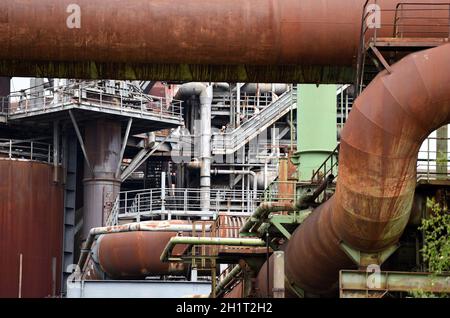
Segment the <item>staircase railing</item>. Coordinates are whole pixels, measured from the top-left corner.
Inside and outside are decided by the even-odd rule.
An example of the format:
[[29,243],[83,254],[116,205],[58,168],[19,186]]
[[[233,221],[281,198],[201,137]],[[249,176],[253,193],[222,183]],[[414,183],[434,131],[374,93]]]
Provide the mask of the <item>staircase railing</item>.
[[311,182],[316,183],[320,183],[330,175],[334,175],[334,180],[336,180],[338,173],[338,169],[339,147],[339,143],[334,150],[332,152],[325,160],[318,169],[315,170],[311,179]]
[[23,159],[36,161],[45,162],[49,163],[53,161],[53,147],[51,144],[34,140],[20,140],[4,139],[0,139],[0,158],[2,157],[12,159]]
[[174,216],[216,216],[220,213],[232,216],[247,216],[251,215],[262,199],[262,191],[256,191],[256,200],[254,197],[254,190],[243,190],[211,189],[210,194],[210,200],[211,204],[210,211],[202,211],[200,199],[201,189],[179,188],[176,189],[170,188],[163,190],[158,188],[120,192],[114,204],[110,215],[107,220],[107,225],[112,225],[117,224],[120,219],[132,219],[139,221],[163,215],[171,217]]
[[297,91],[295,89],[286,92],[259,113],[254,116],[239,127],[230,133],[222,133],[214,135],[212,141],[212,150],[214,154],[230,154],[235,152],[251,140],[258,136],[261,132],[267,129],[271,125],[277,121],[291,110],[296,103],[297,99]]
[[39,96],[27,91],[13,93],[9,96],[7,101],[0,101],[0,108],[3,104],[7,105],[8,116],[23,115],[30,116],[36,113],[46,112],[71,106],[98,109],[104,111],[120,111],[120,113],[125,113],[157,116],[162,119],[178,120],[183,121],[183,110],[181,101],[174,100],[170,101],[163,97],[154,96],[138,92],[130,92],[126,95],[122,95],[122,90],[118,93],[108,93],[108,87],[92,86],[81,84],[62,86],[58,88],[45,89]]
[[108,217],[106,222],[106,226],[113,226],[118,225],[118,218],[120,207],[120,205],[119,194],[116,198],[110,213]]

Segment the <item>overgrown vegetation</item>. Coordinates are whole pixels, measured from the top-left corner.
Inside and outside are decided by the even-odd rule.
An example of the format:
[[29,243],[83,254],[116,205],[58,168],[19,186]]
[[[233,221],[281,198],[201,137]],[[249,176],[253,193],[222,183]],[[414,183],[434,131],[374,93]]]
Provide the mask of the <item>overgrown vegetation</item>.
[[[424,244],[421,250],[423,258],[428,270],[434,274],[432,275],[438,275],[446,272],[450,272],[450,214],[447,208],[440,205],[434,198],[431,199],[427,198],[427,206],[431,211],[431,215],[427,218],[423,218],[421,227],[418,229],[423,232],[424,240]],[[412,293],[413,297],[427,298],[436,297],[450,297],[450,294],[434,294],[420,290],[418,290]]]
[[431,272],[439,274],[441,273],[450,271],[450,214],[447,208],[442,208],[440,204],[436,202],[434,198],[427,200],[427,206],[432,210],[432,215],[428,218],[422,220],[422,224],[420,228],[423,232],[424,236],[424,245],[421,251],[428,268]]

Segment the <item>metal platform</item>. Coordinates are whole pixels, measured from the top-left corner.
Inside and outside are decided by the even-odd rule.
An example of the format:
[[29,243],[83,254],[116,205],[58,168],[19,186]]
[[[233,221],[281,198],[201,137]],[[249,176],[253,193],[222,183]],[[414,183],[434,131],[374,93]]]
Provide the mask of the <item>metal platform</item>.
[[136,134],[181,126],[184,122],[183,118],[182,101],[169,101],[165,98],[148,95],[141,92],[126,92],[122,90],[110,92],[109,87],[85,86],[81,84],[63,87],[59,90],[55,89],[46,89],[38,94],[25,92],[14,93],[0,102],[4,106],[3,113],[7,113],[7,120],[12,124],[18,124],[32,126],[36,126],[43,123],[50,124],[56,120],[63,121],[71,120],[67,112],[72,111],[80,125],[87,121],[103,118],[107,118],[122,122],[123,130],[127,125],[128,119],[134,119],[130,134]]
[[256,192],[256,199],[254,190],[241,190],[211,189],[210,193],[211,209],[205,212],[201,210],[200,197],[202,190],[185,188],[181,189],[169,188],[154,188],[141,190],[120,192],[115,201],[110,217],[108,218],[107,225],[115,225],[119,223],[119,220],[134,221],[139,221],[163,215],[168,217],[175,216],[197,216],[212,217],[217,216],[221,213],[230,216],[241,216],[246,217],[251,215],[254,210],[261,201],[262,191]]
[[82,281],[78,281],[68,284],[67,291],[67,298],[181,298],[204,297],[209,295],[211,291],[211,282],[174,281],[130,280],[105,280],[101,281],[87,280]]
[[[388,9],[380,10],[379,14],[388,16],[392,16],[392,20],[383,20],[378,27],[372,24],[370,20],[373,13],[373,5],[378,6],[383,1],[377,0],[368,0],[365,4],[362,17],[360,47],[358,54],[356,81],[355,80],[356,92],[359,95],[362,91],[373,79],[379,72],[385,69],[390,73],[392,72],[391,65],[398,61],[406,55],[418,51],[428,49],[449,43],[450,37],[450,3],[412,3],[404,2],[398,4],[395,9]],[[393,31],[391,36],[380,36],[379,27],[388,28],[392,28]],[[420,21],[420,24],[414,23],[410,21]],[[428,37],[423,37],[424,33]]]
[[[399,50],[406,49],[408,50],[415,49],[413,50],[430,48],[438,46],[449,43],[449,38],[406,38],[386,37],[381,38],[377,38],[374,42],[370,42],[376,47],[377,47],[381,50],[387,48],[390,50]],[[370,49],[370,44],[366,45],[366,49]]]

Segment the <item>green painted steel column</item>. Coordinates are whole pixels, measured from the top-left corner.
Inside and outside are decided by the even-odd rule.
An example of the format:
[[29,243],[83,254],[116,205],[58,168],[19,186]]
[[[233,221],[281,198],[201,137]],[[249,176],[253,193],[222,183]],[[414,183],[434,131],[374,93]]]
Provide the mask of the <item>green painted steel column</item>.
[[337,137],[336,122],[337,114],[336,85],[327,85],[303,84],[298,86],[297,119],[297,150],[295,163],[297,164],[298,177],[299,181],[310,181],[313,174],[334,150],[337,144]]

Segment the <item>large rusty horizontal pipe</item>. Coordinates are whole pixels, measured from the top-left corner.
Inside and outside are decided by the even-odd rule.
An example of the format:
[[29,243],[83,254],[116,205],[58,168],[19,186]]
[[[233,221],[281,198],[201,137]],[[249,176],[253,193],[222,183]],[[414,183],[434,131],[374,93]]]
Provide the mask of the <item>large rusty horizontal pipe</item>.
[[286,274],[289,281],[309,292],[316,294],[324,294],[336,288],[339,270],[352,267],[352,263],[340,247],[341,241],[356,250],[369,253],[384,250],[397,242],[407,225],[413,201],[416,183],[416,167],[418,152],[422,143],[431,132],[450,122],[450,43],[442,46],[412,54],[392,66],[392,74],[385,71],[379,74],[356,101],[341,136],[339,167],[339,177],[335,195],[329,200],[315,210],[295,232],[286,247]]
[[[82,78],[146,79],[159,80],[262,82],[306,82],[321,83],[351,82],[354,78],[353,73],[359,45],[364,0],[170,0],[99,0],[43,0],[37,1],[1,0],[0,5],[0,41],[3,45],[0,51],[0,75],[15,76]],[[384,11],[381,18],[382,27],[378,32],[378,36],[393,36],[394,11]],[[377,1],[383,10],[394,10],[399,0]],[[449,0],[410,0],[411,3],[445,3]]]

